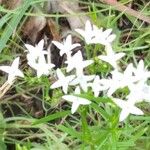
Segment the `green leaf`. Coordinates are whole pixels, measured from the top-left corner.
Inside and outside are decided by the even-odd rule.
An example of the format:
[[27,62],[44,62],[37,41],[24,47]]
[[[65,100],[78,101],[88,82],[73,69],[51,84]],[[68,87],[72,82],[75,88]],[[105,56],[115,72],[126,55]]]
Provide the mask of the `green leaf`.
[[32,1],[28,0],[27,0],[23,2],[25,3],[16,10],[17,12],[18,13],[14,13],[12,19],[11,17],[10,23],[9,21],[3,32],[0,39],[0,53],[6,45],[6,44],[16,28],[20,22],[24,15],[27,9],[29,8],[30,4]]
[[65,116],[70,114],[70,111],[61,111],[63,112],[58,112],[54,114],[47,116],[38,120],[34,122],[33,121],[33,125],[35,125],[43,123],[57,119],[62,117],[66,117]]
[[67,127],[63,125],[59,125],[57,128],[65,133],[67,133],[72,136],[78,139],[82,140],[82,136],[80,132],[78,132],[74,129],[71,127]]

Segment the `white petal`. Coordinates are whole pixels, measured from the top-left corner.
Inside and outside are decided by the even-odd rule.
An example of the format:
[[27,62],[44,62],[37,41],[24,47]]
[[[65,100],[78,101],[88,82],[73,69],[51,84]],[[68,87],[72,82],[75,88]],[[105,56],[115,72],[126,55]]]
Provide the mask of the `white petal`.
[[126,101],[116,98],[111,99],[121,108],[122,108],[126,107],[127,101]]
[[62,97],[62,98],[70,102],[72,102],[76,101],[77,98],[75,96],[71,95],[65,95],[63,96]]
[[115,54],[115,59],[116,61],[120,59],[124,56],[125,56],[125,53],[119,53]]
[[57,81],[56,82],[52,84],[50,88],[53,89],[57,88],[62,86],[62,82],[60,82],[59,80]]
[[138,108],[136,106],[132,107],[132,109],[130,111],[131,114],[138,115],[143,115],[144,114],[143,111],[142,111]]
[[61,42],[56,41],[52,41],[52,42],[58,49],[63,50],[64,48],[63,44],[59,43]]
[[79,33],[82,37],[85,37],[85,31],[81,29],[75,29],[75,31]]
[[71,112],[72,114],[75,113],[78,108],[80,104],[76,102],[75,101],[72,105]]
[[128,110],[124,109],[123,109],[120,114],[119,122],[120,121],[121,122],[127,118],[129,114]]
[[62,88],[64,93],[67,94],[68,88],[68,83],[65,83],[61,86],[64,88]]
[[58,68],[56,71],[58,78],[61,79],[65,77],[61,70]]
[[15,73],[17,74],[15,75],[23,78],[24,77],[24,73],[23,75],[22,71],[19,70]]
[[68,43],[72,44],[72,36],[69,34],[66,38],[66,43]]
[[107,42],[111,43],[113,41],[115,41],[113,40],[117,37],[115,36],[117,35],[113,34],[111,35],[107,38]]
[[21,58],[17,57],[13,62],[11,66],[16,69],[17,67],[18,69],[19,63],[19,59]]
[[39,49],[39,51],[42,51],[44,46],[44,39],[42,39],[38,44],[38,46],[37,46]]
[[9,73],[10,72],[10,68],[12,67],[9,66],[0,66],[0,70],[5,71],[3,72]]
[[78,85],[75,90],[75,94],[80,94],[80,87]]

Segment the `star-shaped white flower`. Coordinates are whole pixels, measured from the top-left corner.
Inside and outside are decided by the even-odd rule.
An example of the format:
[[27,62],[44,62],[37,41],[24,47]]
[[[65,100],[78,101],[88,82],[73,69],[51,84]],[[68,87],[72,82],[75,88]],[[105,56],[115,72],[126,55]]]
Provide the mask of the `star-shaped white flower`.
[[77,76],[77,78],[75,78],[72,82],[71,81],[69,85],[75,85],[79,84],[84,91],[87,92],[88,86],[88,82],[94,79],[95,75],[79,75],[81,76]]
[[138,115],[143,115],[144,114],[143,111],[142,111],[138,108],[136,107],[134,103],[129,100],[127,100],[127,101],[115,98],[113,98],[113,100],[116,104],[117,105],[122,109],[119,120],[120,122],[125,120],[128,116],[129,114]]
[[75,75],[71,75],[66,77],[64,75],[61,71],[62,70],[58,69],[56,71],[58,79],[55,83],[52,84],[50,88],[52,89],[60,87],[62,87],[64,93],[67,94],[68,88],[69,83],[75,78]]
[[17,57],[13,62],[11,66],[0,66],[0,70],[4,71],[4,72],[8,73],[8,78],[7,82],[10,84],[12,84],[14,80],[15,80],[17,76],[20,77],[24,77],[24,74],[22,73],[23,72],[18,69],[19,65],[19,59],[21,58]]
[[115,39],[116,35],[115,34],[111,34],[112,30],[113,29],[108,29],[104,31],[103,30],[102,28],[99,29],[96,25],[90,24],[92,23],[88,20],[87,19],[85,26],[85,30],[79,29],[74,30],[79,33],[85,40],[86,43],[89,44],[99,44],[97,43],[104,45],[111,44],[111,42]]
[[79,33],[85,40],[86,44],[92,44],[93,43],[92,40],[95,36],[95,30],[98,29],[94,24],[93,26],[89,20],[87,20],[85,24],[85,30],[81,29],[75,29],[75,31]]
[[[87,99],[76,96],[70,95],[65,95],[63,96],[62,97],[62,98],[68,101],[72,102],[72,106],[71,111],[72,114],[75,113],[80,105],[87,105],[91,104],[91,101],[87,100]],[[78,87],[76,87],[75,92],[75,94],[80,94],[80,88]]]
[[44,44],[44,40],[43,39],[36,45],[35,46],[35,47],[29,44],[25,44],[26,47],[28,52],[27,56],[27,60],[30,62],[35,62],[39,59],[43,60],[44,59],[44,55],[47,54],[48,54],[48,52],[43,50]]
[[105,50],[106,48],[107,55],[102,55],[98,56],[98,58],[110,64],[114,69],[118,69],[117,62],[118,60],[122,58],[125,54],[126,53],[114,53],[114,51],[113,51],[111,46],[109,43],[107,46],[106,44]]
[[108,79],[101,79],[99,82],[106,88],[104,89],[108,89],[107,96],[111,96],[117,89],[126,87],[127,86],[131,85],[135,82],[137,81],[135,77],[134,75],[133,77],[133,71],[134,69],[132,64],[129,64],[124,72],[122,73],[117,70],[112,71],[111,73],[112,77]]
[[96,29],[95,27],[94,34],[95,32],[95,36],[91,41],[91,43],[98,44],[98,43],[104,45],[105,46],[112,43],[112,42],[116,37],[116,35],[115,34],[111,34],[112,30],[113,29],[108,29],[104,31],[103,30],[102,28],[98,29],[99,28]]
[[150,102],[150,86],[145,83],[146,82],[140,81],[137,83],[129,85],[129,88],[130,92],[128,96],[127,97],[128,99],[132,99],[132,101],[134,101],[136,103],[144,101],[149,102]]
[[92,83],[88,83],[88,86],[91,87],[94,93],[94,96],[97,97],[98,97],[100,91],[103,91],[108,89],[108,88],[100,84],[100,80],[99,76],[95,76],[94,81]]
[[144,66],[144,61],[142,60],[140,60],[137,66],[138,67],[134,69],[135,78],[139,79],[137,80],[141,80],[145,81],[150,77],[150,73]]
[[41,61],[37,63],[31,62],[33,63],[29,62],[28,63],[30,66],[31,67],[35,69],[37,73],[37,77],[39,78],[43,75],[49,75],[52,68],[56,66],[55,65],[50,63],[46,63],[45,61],[43,62]]
[[68,64],[67,67],[67,72],[69,72],[75,68],[76,70],[77,77],[79,75],[81,75],[83,74],[83,69],[88,66],[94,62],[93,60],[87,60],[83,61],[83,59],[81,51],[78,51],[78,52],[68,59],[65,63]]
[[70,35],[68,35],[66,39],[66,40],[63,41],[63,43],[61,43],[57,41],[52,41],[52,42],[60,51],[60,56],[63,56],[61,55],[66,54],[68,56],[72,55],[71,54],[71,50],[73,50],[75,48],[80,46],[80,44],[78,43],[72,44],[72,36]]

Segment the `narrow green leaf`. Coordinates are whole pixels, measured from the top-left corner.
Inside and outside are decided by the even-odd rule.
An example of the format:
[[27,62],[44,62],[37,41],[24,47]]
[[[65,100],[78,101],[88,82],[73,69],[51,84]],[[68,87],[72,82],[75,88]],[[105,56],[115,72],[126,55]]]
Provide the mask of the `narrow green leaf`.
[[35,125],[43,123],[57,119],[65,116],[70,114],[70,111],[65,111],[61,112],[58,112],[54,114],[50,115],[49,115],[34,122],[33,121],[33,125]]
[[17,11],[18,13],[13,14],[13,17],[12,18],[5,28],[0,39],[0,53],[6,45],[6,44],[13,33],[16,27],[17,27],[25,13],[28,8],[29,8],[31,1],[27,0],[26,0],[22,6],[19,6],[21,7],[17,9]]
[[9,21],[8,20],[12,17],[11,14],[7,13],[9,14],[5,14],[0,20],[0,28],[2,28],[5,23]]
[[78,132],[74,129],[70,127],[66,127],[63,125],[59,125],[57,128],[62,131],[69,134],[70,135],[81,140],[82,140],[82,136],[80,132]]

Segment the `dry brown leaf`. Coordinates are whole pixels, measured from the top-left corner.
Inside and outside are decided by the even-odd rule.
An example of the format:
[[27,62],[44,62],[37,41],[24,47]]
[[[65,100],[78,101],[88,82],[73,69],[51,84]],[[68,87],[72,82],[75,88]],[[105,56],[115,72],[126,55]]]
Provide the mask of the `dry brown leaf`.
[[50,34],[51,32],[52,38],[53,40],[60,41],[61,39],[61,38],[58,31],[56,23],[50,18],[47,20],[47,25],[49,29]]
[[6,8],[10,9],[14,9],[21,5],[23,1],[21,0],[0,0],[0,4],[1,2],[4,6],[5,5]]
[[[112,6],[114,6],[115,9],[119,11],[127,13],[129,15],[133,16],[150,24],[150,17],[148,16],[143,15],[142,13],[133,9],[131,9],[131,8],[124,5],[120,2],[119,2],[116,0],[98,0],[100,1],[108,4]],[[149,5],[150,3],[149,1],[147,5]]]
[[23,36],[27,37],[28,38],[33,42],[31,43],[35,43],[39,32],[46,26],[46,18],[42,16],[33,16],[35,17],[30,17],[29,19],[24,26],[23,31]]
[[72,30],[76,29],[77,28],[83,28],[86,21],[90,19],[88,17],[84,15],[80,16],[77,16],[77,14],[84,13],[81,10],[77,1],[73,1],[61,0],[56,0],[54,1],[50,1],[52,5],[52,11],[55,12],[59,12],[63,14],[70,14],[70,16],[68,17],[66,17],[69,23]]

